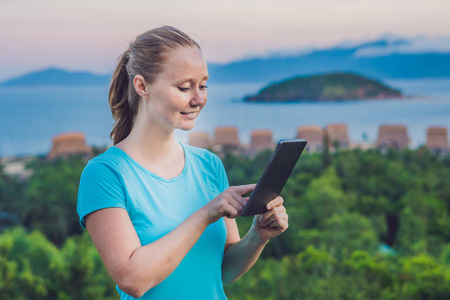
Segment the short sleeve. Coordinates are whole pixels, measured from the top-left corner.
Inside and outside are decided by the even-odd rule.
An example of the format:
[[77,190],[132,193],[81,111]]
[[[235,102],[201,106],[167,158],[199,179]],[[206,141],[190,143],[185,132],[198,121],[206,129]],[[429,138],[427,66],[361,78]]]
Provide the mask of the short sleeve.
[[77,210],[80,220],[80,225],[85,229],[85,222],[84,218],[89,214],[100,209],[114,207],[126,209],[126,199],[123,185],[120,176],[116,170],[112,167],[100,162],[90,162],[84,169],[81,176],[77,200]]

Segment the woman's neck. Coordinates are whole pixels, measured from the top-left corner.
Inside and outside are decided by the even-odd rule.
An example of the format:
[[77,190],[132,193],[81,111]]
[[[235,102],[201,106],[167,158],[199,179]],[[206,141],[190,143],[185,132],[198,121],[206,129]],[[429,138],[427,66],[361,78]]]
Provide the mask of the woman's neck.
[[168,131],[160,128],[156,128],[156,126],[140,126],[139,124],[135,124],[129,136],[121,142],[115,145],[129,154],[147,160],[151,161],[155,160],[160,161],[172,160],[174,155],[179,152],[180,145],[175,140],[174,135],[174,131]]

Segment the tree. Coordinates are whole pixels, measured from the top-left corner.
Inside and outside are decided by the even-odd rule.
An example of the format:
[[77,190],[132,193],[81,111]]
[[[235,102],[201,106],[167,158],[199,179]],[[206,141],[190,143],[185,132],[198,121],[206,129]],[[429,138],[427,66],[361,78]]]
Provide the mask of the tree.
[[25,191],[25,195],[20,204],[22,210],[21,215],[26,227],[40,230],[57,245],[61,245],[68,236],[75,234],[80,234],[81,230],[76,213],[76,208],[77,194],[81,173],[86,163],[84,160],[78,157],[73,157],[68,159],[63,159],[47,162],[36,162],[33,167],[34,173],[28,180]]
[[80,236],[68,239],[62,249],[59,249],[37,231],[28,234],[24,228],[18,227],[4,232],[0,235],[0,293],[5,300],[20,299],[103,299],[111,300],[117,298],[117,293],[114,287],[114,283],[105,268],[96,249],[86,233]]
[[[18,205],[18,200],[22,198],[22,186],[19,180],[4,173],[3,167],[4,166],[0,165],[0,213],[6,213],[12,217],[17,216],[21,206]],[[16,223],[14,220],[8,220],[0,218],[0,230],[4,227]]]
[[64,276],[64,262],[57,248],[52,244],[40,233],[36,231],[28,235],[23,228],[11,229],[0,235],[0,273],[3,278],[1,278],[0,291],[3,299],[56,299],[58,295],[61,281]]

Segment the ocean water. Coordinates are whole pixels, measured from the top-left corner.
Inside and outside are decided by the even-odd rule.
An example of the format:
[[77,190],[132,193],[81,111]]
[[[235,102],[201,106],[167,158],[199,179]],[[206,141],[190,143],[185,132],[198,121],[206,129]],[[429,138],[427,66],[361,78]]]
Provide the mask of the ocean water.
[[[251,131],[255,129],[271,129],[275,140],[295,137],[298,126],[312,124],[324,126],[330,123],[338,123],[343,122],[347,124],[351,141],[356,143],[365,142],[374,142],[377,138],[379,126],[385,124],[403,124],[407,126],[412,148],[425,143],[427,128],[433,126],[443,126],[450,130],[450,79],[422,80],[391,80],[386,83],[402,90],[407,97],[403,99],[373,100],[360,100],[340,102],[317,103],[313,102],[283,103],[246,103],[242,101],[244,96],[256,93],[265,83],[208,84],[208,102],[197,120],[193,131],[206,131],[212,136],[216,126],[237,126],[241,143],[249,143]],[[109,136],[113,122],[109,108],[107,96],[108,87],[63,87],[59,88],[0,88],[0,157],[48,154],[50,150],[53,137],[64,132],[83,132],[86,136],[88,144],[98,146],[112,145]],[[186,143],[190,132],[176,131],[176,139]]]

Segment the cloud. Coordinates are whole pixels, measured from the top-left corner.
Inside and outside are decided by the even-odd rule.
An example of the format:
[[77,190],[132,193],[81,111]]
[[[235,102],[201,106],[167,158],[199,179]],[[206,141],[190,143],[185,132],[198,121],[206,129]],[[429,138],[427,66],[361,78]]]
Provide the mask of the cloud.
[[419,36],[409,39],[400,38],[393,35],[387,35],[382,38],[386,43],[382,45],[363,47],[355,52],[355,56],[359,57],[376,56],[383,56],[397,53],[406,54],[429,53],[450,53],[450,36],[444,37],[434,37],[434,38],[423,36]]

